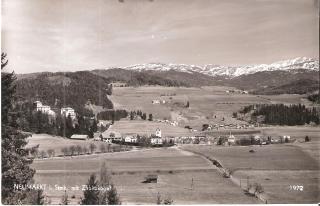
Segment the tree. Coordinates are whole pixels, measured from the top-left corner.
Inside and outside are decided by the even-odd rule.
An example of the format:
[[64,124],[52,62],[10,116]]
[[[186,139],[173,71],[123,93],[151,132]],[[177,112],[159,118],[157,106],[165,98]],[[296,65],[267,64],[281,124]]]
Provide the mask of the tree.
[[42,159],[46,157],[47,155],[47,153],[46,152],[42,150],[41,152],[40,150],[40,156]]
[[61,199],[61,205],[68,205],[70,201],[68,200],[68,196],[66,190],[65,192]]
[[162,203],[161,196],[159,192],[158,191],[157,198],[157,203],[156,201],[157,205],[161,205]]
[[107,149],[105,144],[101,144],[99,147],[100,149],[101,154],[102,153],[106,153]]
[[74,155],[76,150],[76,146],[73,145],[69,147],[69,151],[70,151],[72,157]]
[[310,140],[310,139],[307,135],[305,138],[305,142],[309,142]]
[[[81,200],[81,204],[84,205],[95,205],[99,204],[99,200],[98,195],[99,197],[99,191],[97,190],[84,190],[84,198]],[[87,184],[88,188],[91,188],[98,187],[98,181],[97,183],[95,174],[91,174]]]
[[89,149],[85,146],[84,145],[82,150],[84,154],[87,154],[89,150],[87,150]]
[[112,184],[111,183],[110,189],[108,193],[108,195],[107,200],[109,205],[120,205],[121,203],[120,199],[117,193],[117,191],[114,185]]
[[95,151],[96,147],[97,146],[93,143],[92,142],[89,146],[91,154]]
[[186,108],[189,108],[190,106],[189,100],[188,102],[187,100]]
[[41,190],[33,190],[28,193],[27,202],[32,205],[43,205],[45,203],[44,198],[43,191]]
[[64,155],[65,156],[69,155],[70,151],[68,147],[65,147],[61,149],[61,151]]
[[77,153],[79,156],[82,152],[83,151],[81,146],[80,145],[76,145],[76,148],[75,148],[77,152]]
[[[28,189],[27,191],[14,190],[14,184],[28,184],[32,179],[35,171],[28,166],[32,163],[32,160],[27,158],[28,154],[28,150],[24,148],[27,144],[26,137],[28,137],[17,130],[16,118],[12,112],[12,107],[15,102],[14,97],[16,88],[14,82],[16,78],[14,73],[3,73],[2,71],[1,76],[1,148],[2,182],[1,195],[3,204],[17,204],[27,198]],[[6,54],[2,53],[1,56],[1,69],[4,69],[8,62],[6,59]]]
[[153,121],[153,115],[151,114],[149,114],[149,118],[148,119],[149,121]]
[[[110,184],[111,180],[111,176],[108,171],[107,168],[106,164],[107,163],[103,162],[100,169],[100,180],[99,185],[102,187],[107,188]],[[99,194],[99,204],[107,204],[108,191],[101,190]]]
[[48,149],[47,151],[48,157],[54,157],[55,155],[55,150],[53,149]]

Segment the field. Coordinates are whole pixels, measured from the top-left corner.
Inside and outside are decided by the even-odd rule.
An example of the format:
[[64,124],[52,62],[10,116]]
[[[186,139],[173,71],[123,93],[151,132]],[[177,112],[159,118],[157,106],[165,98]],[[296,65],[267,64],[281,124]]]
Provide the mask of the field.
[[[100,145],[107,145],[107,143],[98,141],[86,140],[71,140],[63,137],[57,136],[53,136],[46,134],[34,134],[26,140],[28,141],[27,147],[30,148],[39,145],[39,151],[43,151],[47,152],[50,149],[54,149],[55,153],[56,156],[63,155],[61,151],[62,148],[67,147],[79,145],[82,147],[87,146],[85,147],[89,148],[89,144],[93,143],[96,147],[96,151],[100,151]],[[113,149],[120,147],[117,145],[113,145],[109,147],[111,148],[109,149],[115,148]]]
[[122,133],[133,133],[149,135],[154,134],[157,128],[161,129],[162,133],[162,135],[167,136],[175,136],[192,135],[192,133],[187,129],[175,126],[173,126],[169,124],[159,122],[138,120],[139,121],[124,120],[120,120],[122,121],[117,121],[111,126],[110,131],[119,131]]
[[[116,109],[141,110],[144,112],[153,114],[154,118],[159,119],[169,119],[178,121],[181,127],[188,125],[197,129],[201,129],[202,124],[208,123],[213,124],[218,123],[216,124],[245,123],[232,118],[232,112],[235,112],[248,105],[262,103],[283,103],[287,104],[294,103],[304,103],[306,102],[302,95],[286,95],[260,96],[245,94],[229,94],[225,92],[233,88],[218,86],[195,88],[148,86],[144,86],[142,87],[115,87],[110,98]],[[166,104],[152,104],[152,100],[165,100]],[[188,109],[185,106],[189,100],[190,106]]]
[[[315,152],[315,148],[319,148],[319,142],[301,143],[261,146],[214,147],[212,146],[183,146],[183,148],[192,151],[205,155],[217,160],[226,168],[230,169],[234,178],[242,182],[242,186],[246,186],[247,182],[252,183],[260,183],[263,187],[267,197],[268,203],[314,203],[319,202],[319,172],[320,168],[319,159]],[[303,191],[290,190],[290,186],[301,185],[305,188]],[[249,150],[254,150],[254,153],[249,152]]]
[[[76,204],[84,193],[80,190],[71,190],[71,187],[80,186],[86,183],[90,174],[98,172],[102,163],[105,162],[112,176],[112,180],[115,184],[122,200],[123,204],[155,204],[158,192],[163,199],[170,198],[177,204],[241,203],[260,203],[257,199],[247,196],[229,180],[221,176],[210,162],[201,156],[174,148],[158,148],[143,150],[100,154],[84,156],[68,157],[62,157],[40,160],[42,159],[35,160],[32,166],[37,172],[35,176],[36,183],[47,184],[45,193],[50,199],[52,204],[58,204],[65,189],[57,190],[54,186],[66,186],[68,196],[71,197],[71,203]],[[143,183],[148,174],[158,174],[158,183]],[[192,178],[194,183],[191,189]]]

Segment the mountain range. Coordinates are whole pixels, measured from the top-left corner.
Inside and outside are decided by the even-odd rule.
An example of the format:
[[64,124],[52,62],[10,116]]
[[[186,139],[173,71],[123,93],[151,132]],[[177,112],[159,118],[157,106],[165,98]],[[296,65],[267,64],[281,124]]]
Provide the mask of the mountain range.
[[[70,89],[70,94],[82,95],[75,91],[76,88],[80,88],[87,93],[92,95],[87,95],[89,99],[94,99],[93,94],[97,91],[105,88],[108,83],[119,81],[124,82],[129,86],[156,85],[178,87],[182,86],[187,87],[196,87],[218,85],[235,87],[239,89],[247,90],[252,93],[259,94],[279,94],[288,93],[301,94],[312,93],[318,89],[319,79],[319,61],[311,58],[302,57],[269,64],[252,65],[242,66],[229,66],[209,65],[201,66],[181,64],[170,64],[156,63],[142,64],[119,68],[109,68],[96,70],[76,72],[61,72],[51,73],[49,72],[17,75],[18,79],[18,93],[22,95],[32,93],[35,97],[34,90],[38,93],[42,93],[44,87],[52,90],[61,91],[65,88]],[[87,87],[95,89],[89,91]],[[50,103],[54,100],[50,98]],[[85,101],[84,98],[81,102]]]
[[319,61],[311,58],[303,57],[298,57],[298,58],[276,62],[271,64],[262,64],[239,66],[227,66],[215,65],[211,64],[203,66],[192,65],[180,64],[168,64],[158,63],[140,64],[121,68],[126,70],[145,71],[176,71],[189,73],[193,73],[195,72],[203,74],[214,77],[218,77],[233,78],[245,75],[253,74],[259,72],[282,71],[287,71],[294,72],[297,70],[306,70],[317,71],[319,68]]

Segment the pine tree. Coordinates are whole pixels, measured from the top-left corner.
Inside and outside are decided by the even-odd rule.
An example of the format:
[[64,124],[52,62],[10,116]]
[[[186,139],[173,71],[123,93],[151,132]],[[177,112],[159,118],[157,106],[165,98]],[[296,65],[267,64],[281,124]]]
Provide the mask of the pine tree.
[[111,205],[121,205],[121,202],[119,197],[117,193],[117,191],[114,185],[112,184],[111,183],[110,189],[108,193],[108,198],[107,196],[108,204]]
[[[81,202],[82,205],[95,205],[99,204],[99,191],[97,190],[91,190],[89,189],[84,191],[84,197]],[[98,185],[98,181],[97,183],[95,174],[92,174],[89,179],[87,185],[90,188],[97,187]]]
[[153,115],[151,114],[149,114],[149,119],[147,120],[152,121],[153,121]]
[[[25,184],[29,183],[32,179],[35,171],[28,166],[33,162],[27,158],[28,152],[24,147],[27,144],[26,137],[28,137],[17,130],[17,125],[13,116],[12,112],[12,106],[14,103],[14,99],[15,89],[14,82],[16,78],[14,73],[1,73],[1,120],[2,118],[1,126],[2,124],[1,131],[2,134],[1,139],[1,148],[2,180],[2,186],[1,190],[2,202],[4,204],[18,204],[20,200],[21,202],[26,198],[29,191],[22,191],[14,190],[14,184]],[[7,65],[8,61],[6,61],[6,56],[3,52],[1,58],[1,70]]]

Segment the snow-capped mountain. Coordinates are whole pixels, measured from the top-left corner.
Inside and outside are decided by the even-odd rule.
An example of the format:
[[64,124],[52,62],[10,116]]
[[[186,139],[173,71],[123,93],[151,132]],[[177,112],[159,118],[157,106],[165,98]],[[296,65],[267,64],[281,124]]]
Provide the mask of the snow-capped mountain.
[[211,64],[203,66],[194,65],[178,64],[168,64],[158,63],[140,64],[122,68],[127,70],[146,71],[150,70],[157,71],[168,71],[172,70],[181,72],[185,72],[189,73],[196,72],[215,77],[224,76],[222,77],[232,78],[244,75],[253,74],[258,72],[267,71],[293,71],[302,69],[306,70],[310,70],[314,71],[319,69],[319,61],[311,58],[301,57],[293,59],[281,61],[270,64],[263,64],[240,66],[229,66],[213,65]]

